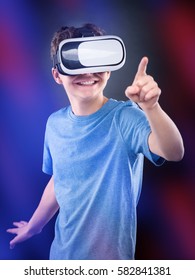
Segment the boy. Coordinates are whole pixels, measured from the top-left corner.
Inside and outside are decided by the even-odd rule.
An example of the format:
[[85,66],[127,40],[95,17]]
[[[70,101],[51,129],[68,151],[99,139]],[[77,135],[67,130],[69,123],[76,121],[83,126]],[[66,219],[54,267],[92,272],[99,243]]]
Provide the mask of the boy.
[[[67,259],[71,260],[88,259],[92,260],[105,259],[134,259],[136,236],[136,208],[141,190],[144,155],[156,165],[162,164],[164,160],[178,161],[182,159],[184,153],[183,142],[180,134],[174,123],[161,108],[158,102],[161,91],[153,78],[146,73],[148,60],[145,56],[140,63],[132,85],[127,87],[125,94],[130,100],[126,102],[109,99],[104,96],[103,91],[110,77],[110,71],[75,75],[65,75],[61,73],[56,65],[52,69],[52,74],[56,83],[63,85],[71,105],[54,113],[48,119],[45,136],[44,150],[43,171],[52,176],[44,191],[40,202],[29,222],[15,222],[13,228],[7,231],[17,236],[10,242],[11,249],[17,244],[39,233],[59,209],[55,227],[55,237],[51,246],[50,259]],[[61,28],[54,36],[51,46],[51,54],[52,58],[56,55],[60,42],[69,38],[76,38],[89,35],[98,36],[105,35],[96,25],[88,24],[80,28],[71,27]]]

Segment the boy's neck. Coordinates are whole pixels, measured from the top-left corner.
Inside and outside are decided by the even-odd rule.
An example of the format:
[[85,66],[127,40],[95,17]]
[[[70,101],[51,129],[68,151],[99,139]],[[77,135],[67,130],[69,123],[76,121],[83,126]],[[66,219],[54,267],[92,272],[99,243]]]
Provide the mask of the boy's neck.
[[76,116],[85,116],[90,115],[94,113],[100,109],[108,100],[108,98],[104,96],[101,97],[103,98],[99,98],[94,100],[87,100],[89,101],[84,100],[83,102],[81,101],[73,102],[69,102],[71,103],[72,111]]

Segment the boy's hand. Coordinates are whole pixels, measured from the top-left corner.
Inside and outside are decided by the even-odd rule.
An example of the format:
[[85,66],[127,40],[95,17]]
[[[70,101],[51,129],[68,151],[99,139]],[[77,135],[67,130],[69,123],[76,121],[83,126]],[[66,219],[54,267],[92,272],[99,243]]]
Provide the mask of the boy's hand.
[[131,86],[128,86],[125,92],[126,96],[133,101],[137,103],[144,110],[149,110],[155,107],[155,106],[158,102],[161,91],[157,84],[152,77],[146,74],[147,65],[148,63],[148,59],[147,57],[143,57],[139,64],[138,69],[133,82]]
[[16,227],[15,228],[11,228],[6,231],[12,234],[16,234],[16,237],[11,240],[10,243],[10,249],[12,249],[14,248],[16,244],[20,243],[32,237],[33,235],[33,234],[29,232],[28,226],[28,222],[22,221],[18,222],[15,222],[12,224]]

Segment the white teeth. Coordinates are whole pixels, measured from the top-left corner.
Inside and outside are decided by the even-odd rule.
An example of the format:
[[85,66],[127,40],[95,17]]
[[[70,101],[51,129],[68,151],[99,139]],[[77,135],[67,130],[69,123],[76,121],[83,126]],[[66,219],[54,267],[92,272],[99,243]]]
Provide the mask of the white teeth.
[[95,81],[81,81],[83,82],[79,82],[79,84],[84,85],[91,85],[95,83]]

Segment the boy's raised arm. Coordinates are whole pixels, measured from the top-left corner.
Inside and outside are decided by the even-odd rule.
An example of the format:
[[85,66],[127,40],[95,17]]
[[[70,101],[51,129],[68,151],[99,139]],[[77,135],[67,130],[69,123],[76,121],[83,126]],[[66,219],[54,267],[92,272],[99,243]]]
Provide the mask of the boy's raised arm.
[[158,102],[161,91],[157,84],[152,77],[146,74],[146,72],[148,61],[148,57],[143,57],[138,67],[138,70],[135,76],[135,78],[131,86],[127,87],[125,94],[130,99],[138,104],[142,108],[146,115],[151,127],[151,133],[149,137],[149,146],[151,151],[156,154],[168,160],[173,161],[177,161],[181,160],[184,154],[184,150],[183,141],[179,131],[174,123],[167,114],[163,111]]

